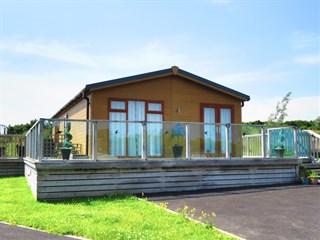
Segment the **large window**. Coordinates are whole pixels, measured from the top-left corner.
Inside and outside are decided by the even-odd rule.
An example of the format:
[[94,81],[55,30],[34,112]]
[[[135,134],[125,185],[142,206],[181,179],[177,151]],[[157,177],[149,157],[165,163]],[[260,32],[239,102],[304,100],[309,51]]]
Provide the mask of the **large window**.
[[[162,156],[162,123],[156,123],[163,121],[163,103],[159,101],[129,100],[109,99],[109,120],[111,120],[109,130],[109,145],[110,155],[117,156],[125,156],[136,157],[141,156],[141,143],[142,135],[141,122],[147,121],[147,152],[148,156]],[[111,122],[113,121],[122,121],[120,122]]]

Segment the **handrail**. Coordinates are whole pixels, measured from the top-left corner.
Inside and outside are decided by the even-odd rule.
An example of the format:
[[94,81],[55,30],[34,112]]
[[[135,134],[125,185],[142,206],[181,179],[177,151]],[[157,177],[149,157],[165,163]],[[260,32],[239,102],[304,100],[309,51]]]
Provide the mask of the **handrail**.
[[37,120],[35,124],[27,131],[26,136],[37,126],[40,121],[40,120],[41,119]]
[[21,134],[0,134],[1,137],[25,137],[25,135]]
[[312,136],[316,137],[316,138],[320,139],[320,134],[317,133],[311,130],[302,130],[308,133]]

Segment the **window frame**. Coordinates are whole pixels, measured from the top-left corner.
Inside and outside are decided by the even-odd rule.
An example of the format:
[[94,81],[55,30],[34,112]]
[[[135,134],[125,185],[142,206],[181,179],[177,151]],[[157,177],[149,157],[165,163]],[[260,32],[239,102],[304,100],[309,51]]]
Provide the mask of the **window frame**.
[[[164,121],[164,101],[162,100],[148,100],[144,99],[118,98],[109,98],[108,101],[108,120],[110,120],[109,117],[110,112],[125,112],[126,114],[126,119],[128,122],[128,102],[131,101],[141,101],[145,102],[146,106],[145,111],[145,120],[147,123],[147,114],[162,114],[162,121]],[[114,101],[118,101],[125,102],[125,109],[115,109],[111,108],[111,102]],[[149,110],[149,103],[154,103],[161,104],[161,111]]]

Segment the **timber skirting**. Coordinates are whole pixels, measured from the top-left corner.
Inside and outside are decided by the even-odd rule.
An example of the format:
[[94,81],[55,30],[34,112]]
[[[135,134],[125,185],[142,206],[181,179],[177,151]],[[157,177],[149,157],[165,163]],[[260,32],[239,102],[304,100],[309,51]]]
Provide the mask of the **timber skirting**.
[[150,160],[146,161],[136,160],[100,161],[77,160],[36,162],[32,160],[25,159],[25,175],[36,199],[40,200],[55,201],[70,198],[104,196],[110,194],[118,194],[125,193],[129,194],[202,190],[222,188],[295,183],[297,176],[297,166],[300,161],[293,159],[282,159],[263,160],[259,159],[241,160],[203,160]]
[[6,158],[4,159],[0,159],[0,177],[23,176],[24,176],[24,163],[22,158]]

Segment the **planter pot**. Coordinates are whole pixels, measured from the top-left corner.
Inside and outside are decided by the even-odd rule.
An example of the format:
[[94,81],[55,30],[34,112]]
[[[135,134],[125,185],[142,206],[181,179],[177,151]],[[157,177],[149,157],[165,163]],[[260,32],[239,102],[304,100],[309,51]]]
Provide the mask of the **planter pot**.
[[284,157],[285,149],[283,148],[275,148],[276,157],[283,158]]
[[62,159],[65,160],[69,160],[71,151],[71,148],[60,148],[62,155]]
[[308,185],[310,183],[310,179],[306,177],[301,177],[301,183],[304,185]]
[[315,185],[319,184],[318,183],[318,178],[310,178],[310,184]]
[[173,152],[174,158],[181,158],[182,156],[183,146],[177,145],[177,144],[172,147],[173,148]]

